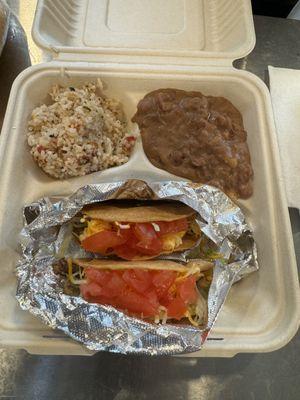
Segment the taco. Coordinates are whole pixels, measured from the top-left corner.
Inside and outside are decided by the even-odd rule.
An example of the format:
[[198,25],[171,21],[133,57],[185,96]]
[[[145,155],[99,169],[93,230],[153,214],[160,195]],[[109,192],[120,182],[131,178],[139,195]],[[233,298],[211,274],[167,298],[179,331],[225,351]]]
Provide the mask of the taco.
[[166,322],[170,320],[180,321],[184,319],[195,326],[200,326],[206,322],[207,314],[207,303],[200,293],[197,288],[197,282],[205,277],[204,273],[213,267],[213,263],[202,260],[194,260],[185,265],[172,261],[162,260],[140,261],[129,261],[94,259],[90,260],[84,259],[67,259],[67,277],[69,285],[80,289],[72,294],[81,295],[86,301],[103,305],[109,305],[132,316],[155,322]]
[[131,206],[127,204],[99,204],[86,207],[82,210],[83,216],[80,221],[85,224],[84,228],[79,232],[78,236],[82,247],[87,251],[104,255],[115,255],[123,259],[130,260],[146,260],[165,254],[186,250],[195,246],[200,236],[200,229],[195,220],[196,213],[193,209],[182,203],[175,202],[173,203],[153,203],[149,205],[138,205]]

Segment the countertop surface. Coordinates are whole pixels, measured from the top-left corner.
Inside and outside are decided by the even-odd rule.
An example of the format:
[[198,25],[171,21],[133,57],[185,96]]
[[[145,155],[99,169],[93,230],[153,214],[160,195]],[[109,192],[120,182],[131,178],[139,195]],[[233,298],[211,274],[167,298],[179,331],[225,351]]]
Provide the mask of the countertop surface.
[[[196,400],[234,399],[253,400],[257,399],[288,400],[300,399],[300,337],[299,332],[288,345],[276,352],[265,354],[240,354],[230,359],[214,358],[190,358],[170,357],[150,358],[139,356],[124,356],[100,353],[92,357],[42,356],[30,355],[22,350],[15,351],[6,349],[0,350],[0,398],[8,399],[13,398],[28,400],[70,400],[80,400],[109,399],[119,400],[136,399],[187,399]],[[248,56],[235,62],[235,66],[253,72],[267,82],[267,65],[300,69],[300,21],[263,17],[254,17],[257,40],[256,49]],[[27,49],[26,43],[14,28],[15,52],[9,46],[8,53],[12,75],[16,74],[29,63],[26,55]],[[300,262],[300,219],[298,210],[291,209],[290,214],[299,266]],[[2,64],[8,61],[5,51],[0,63],[0,80],[7,83],[7,78],[3,73]],[[22,63],[18,61],[20,51],[24,52]]]

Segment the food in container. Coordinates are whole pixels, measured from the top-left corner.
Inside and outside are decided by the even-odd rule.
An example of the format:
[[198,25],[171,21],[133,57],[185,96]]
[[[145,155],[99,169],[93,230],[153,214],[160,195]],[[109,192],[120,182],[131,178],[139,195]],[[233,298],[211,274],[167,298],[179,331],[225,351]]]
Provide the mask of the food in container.
[[136,259],[149,259],[160,255],[188,249],[194,246],[197,242],[200,236],[200,229],[195,220],[196,213],[193,209],[179,202],[170,202],[135,204],[118,202],[88,206],[83,209],[80,217],[81,227],[76,229],[81,245],[87,251],[97,253],[104,255],[113,254],[123,259],[131,260]]
[[252,194],[252,181],[253,173],[247,141],[247,134],[244,128],[242,116],[235,106],[227,99],[223,97],[206,96],[199,92],[174,89],[158,89],[147,94],[138,104],[137,111],[132,120],[137,123],[140,129],[145,153],[152,164],[173,174],[187,178],[193,181],[209,184],[220,188],[230,195],[237,198],[249,198]]
[[[46,324],[59,329],[84,344],[90,349],[151,354],[170,354],[194,351],[200,349],[213,325],[233,283],[249,273],[258,270],[256,248],[251,231],[240,208],[221,191],[213,187],[181,181],[146,182],[139,180],[86,185],[68,197],[57,199],[43,198],[26,207],[24,216],[28,221],[21,233],[23,254],[17,267],[18,285],[17,298],[21,307],[42,319]],[[201,235],[192,248],[166,254],[160,254],[156,259],[124,261],[110,254],[88,254],[78,243],[76,230],[81,222],[80,211],[87,209],[95,216],[111,220],[112,216],[122,225],[130,224],[133,216],[136,224],[151,223],[159,225],[163,216],[167,223],[179,222],[185,216],[196,216],[195,221],[201,230]],[[124,202],[133,202],[131,206],[120,206]],[[141,207],[142,212],[138,213],[134,205]],[[106,212],[98,211],[101,203]]]
[[[54,267],[57,273],[66,274],[66,280],[64,292],[70,295],[81,295],[87,302],[113,306],[129,315],[158,323],[182,321],[197,326],[201,326],[207,322],[207,303],[205,299],[197,288],[197,282],[207,281],[207,275],[203,272],[212,269],[213,263],[202,260],[196,260],[183,264],[168,260],[134,261],[104,260],[94,259],[90,260],[69,258],[66,260],[62,260]],[[213,277],[211,273],[209,278]]]
[[33,158],[42,169],[49,175],[55,178],[62,179],[70,177],[82,176],[87,174],[123,164],[127,162],[135,140],[134,136],[128,133],[126,121],[121,105],[118,101],[103,95],[101,91],[101,83],[99,79],[97,83],[89,83],[76,87],[63,87],[55,85],[50,89],[51,105],[43,104],[32,111],[28,124],[27,138]]

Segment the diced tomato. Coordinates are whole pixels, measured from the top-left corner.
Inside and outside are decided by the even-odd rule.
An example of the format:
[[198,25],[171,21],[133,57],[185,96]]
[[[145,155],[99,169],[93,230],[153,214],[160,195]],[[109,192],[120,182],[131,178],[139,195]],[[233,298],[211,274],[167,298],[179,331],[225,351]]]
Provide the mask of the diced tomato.
[[138,269],[134,269],[135,274],[138,279],[141,280],[146,280],[151,282],[152,280],[152,275],[151,273],[152,271]]
[[[126,242],[130,240],[131,239],[133,235],[132,231],[133,231],[132,227],[124,229],[125,228],[122,228],[118,227],[120,236],[126,240]],[[127,225],[127,223],[120,223],[123,225]]]
[[158,308],[160,304],[155,290],[151,290],[147,292],[146,291],[144,295],[151,305],[155,307],[155,309],[159,309]]
[[123,244],[119,246],[115,247],[114,251],[116,255],[122,258],[127,260],[131,260],[136,257],[139,253],[137,249],[136,250],[136,245],[138,242],[138,240],[135,235],[132,226],[130,229],[122,230],[122,236],[126,238],[126,242]]
[[150,243],[157,238],[157,235],[155,230],[151,223],[136,223],[134,227],[134,232],[136,236],[139,240],[139,242],[146,243]]
[[83,248],[87,251],[105,254],[109,248],[114,248],[126,242],[126,238],[114,231],[106,230],[97,233],[93,235],[88,237],[81,242]]
[[178,285],[179,295],[186,305],[191,304],[196,302],[197,298],[196,285],[196,281],[194,276],[190,276],[185,279]]
[[96,282],[103,286],[107,284],[111,277],[111,271],[99,270],[95,268],[88,268],[85,270],[85,274],[88,280]]
[[37,148],[36,148],[39,153],[40,153],[45,150],[45,147],[41,145],[38,145]]
[[185,304],[181,298],[180,297],[176,297],[173,301],[171,301],[167,307],[167,314],[169,318],[173,318],[179,320],[183,317],[187,309]]
[[[146,292],[151,285],[151,276],[148,271],[130,270],[126,270],[123,274],[123,279],[129,286],[130,287],[136,291],[142,294]],[[136,273],[139,272],[143,272],[143,274]]]
[[[115,247],[114,251],[119,257],[124,259],[131,260],[139,255],[156,255],[160,253],[162,248],[162,244],[160,240],[157,236],[151,224],[136,224],[130,229],[126,230],[126,243],[119,246]],[[145,233],[143,236],[143,232]]]
[[117,246],[114,250],[115,254],[119,257],[126,260],[131,260],[135,258],[139,253],[137,250],[130,247],[126,244],[119,246]]
[[109,297],[109,291],[99,285],[98,283],[94,282],[89,282],[91,283],[82,284],[80,287],[81,293],[84,298],[88,300],[93,297],[101,296],[105,296],[107,294]]
[[159,298],[160,298],[164,297],[175,280],[177,275],[175,271],[172,271],[164,270],[162,271],[156,271],[153,275],[152,282],[156,289],[156,292]]
[[178,220],[168,222],[164,221],[159,221],[155,223],[159,226],[160,230],[157,232],[158,236],[164,235],[168,233],[174,233],[182,231],[186,231],[188,228],[188,223],[187,218],[183,218]]
[[161,305],[166,307],[174,300],[176,296],[176,292],[174,291],[168,291],[164,296],[159,298],[159,301]]
[[132,315],[148,317],[156,317],[160,305],[167,307],[167,317],[180,320],[184,316],[188,305],[193,303],[197,300],[196,285],[196,280],[193,275],[181,281],[176,281],[177,273],[174,271],[163,270],[159,271],[152,271],[136,269],[118,270],[99,270],[87,267],[86,271],[87,283],[81,284],[80,288],[82,297],[87,301],[107,305],[111,305]]
[[107,284],[105,288],[109,291],[109,297],[113,297],[121,295],[126,288],[126,284],[120,275],[114,271],[111,275],[112,275],[111,278]]
[[109,298],[114,297],[122,293],[122,291],[126,289],[126,285],[118,271],[102,271],[92,268],[88,268],[86,272],[88,283],[81,285],[81,288],[83,297],[92,297],[103,296]]
[[91,295],[90,297],[89,290],[89,284],[87,283],[85,283],[80,285],[80,291],[81,295],[85,300],[90,301]]
[[129,291],[125,293],[124,293],[121,300],[122,304],[120,307],[125,310],[128,310],[129,312],[143,314],[143,316],[147,317],[154,316],[157,312],[157,308],[148,300],[143,296],[139,294],[134,292]]
[[129,142],[135,142],[136,138],[135,136],[127,136],[125,139]]
[[136,246],[136,247],[141,253],[146,254],[152,255],[159,254],[162,250],[162,242],[158,237],[152,224],[148,223],[136,223],[134,227],[134,233],[139,241]]
[[136,237],[134,229],[134,226],[130,226],[132,227],[124,232],[125,238],[126,236],[126,245],[130,247],[131,248],[135,248],[137,244],[139,241],[140,240]]
[[139,243],[136,245],[136,249],[141,253],[147,255],[159,255],[162,250],[162,242],[157,238],[150,243]]

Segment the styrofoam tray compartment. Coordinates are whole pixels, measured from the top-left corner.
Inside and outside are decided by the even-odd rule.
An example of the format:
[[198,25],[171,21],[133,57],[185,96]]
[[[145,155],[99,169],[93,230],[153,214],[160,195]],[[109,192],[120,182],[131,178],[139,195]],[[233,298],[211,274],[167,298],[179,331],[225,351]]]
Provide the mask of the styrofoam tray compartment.
[[70,62],[63,65],[53,62],[28,69],[19,76],[14,84],[2,133],[1,156],[1,168],[3,172],[0,178],[1,191],[0,202],[0,255],[2,262],[2,272],[0,278],[0,320],[1,344],[26,348],[29,352],[53,354],[83,354],[89,352],[62,334],[53,332],[27,312],[21,311],[15,299],[15,284],[14,267],[18,257],[17,236],[22,224],[21,211],[23,205],[45,195],[62,195],[69,194],[84,184],[118,180],[133,177],[142,179],[163,180],[175,177],[152,166],[145,156],[139,139],[134,152],[127,164],[83,177],[60,181],[48,177],[34,164],[27,146],[25,133],[27,120],[33,108],[47,100],[47,93],[52,84],[75,85],[100,77],[104,84],[106,94],[121,100],[129,121],[135,112],[138,101],[149,91],[163,87],[171,87],[189,90],[199,90],[205,94],[225,96],[237,106],[243,115],[255,175],[254,194],[249,200],[240,202],[254,233],[258,247],[260,271],[247,277],[233,287],[204,350],[192,356],[215,355],[231,356],[238,352],[268,351],[279,347],[286,343],[296,331],[298,322],[297,276],[286,204],[282,189],[272,116],[268,92],[259,79],[248,73],[227,68],[215,70],[205,68],[183,72],[171,68],[162,73],[159,68],[121,66],[85,65]]

